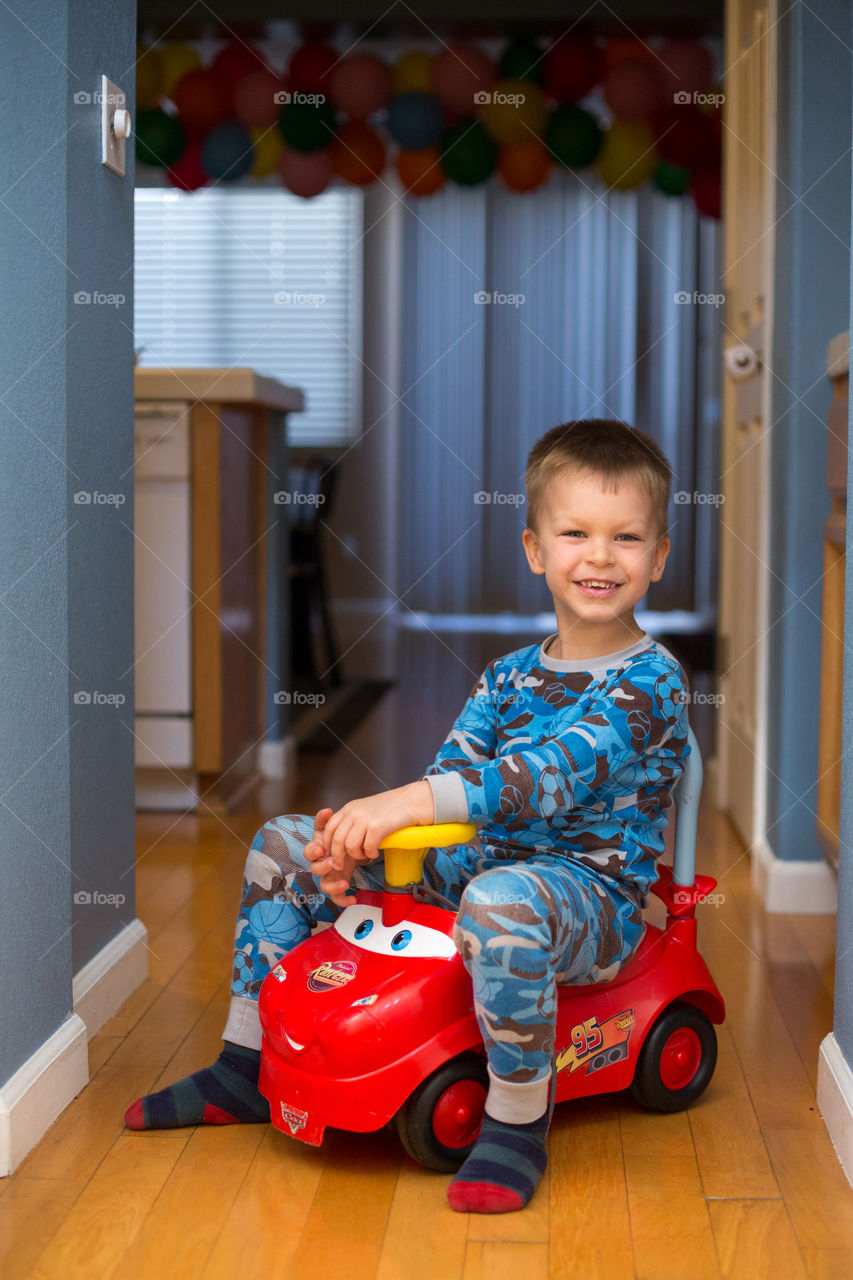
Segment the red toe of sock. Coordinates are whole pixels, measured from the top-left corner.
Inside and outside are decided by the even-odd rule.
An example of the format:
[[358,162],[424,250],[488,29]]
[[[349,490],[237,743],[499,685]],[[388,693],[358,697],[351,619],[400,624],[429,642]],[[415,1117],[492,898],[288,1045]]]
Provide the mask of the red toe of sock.
[[239,1123],[238,1118],[209,1102],[205,1104],[203,1115],[203,1123],[208,1124],[214,1124],[218,1125]]
[[502,1213],[519,1210],[524,1207],[524,1201],[519,1193],[510,1189],[493,1184],[473,1182],[453,1181],[449,1185],[447,1194],[450,1207],[458,1212]]
[[127,1110],[124,1117],[126,1126],[132,1129],[141,1130],[146,1128],[144,1117],[142,1098],[138,1098]]

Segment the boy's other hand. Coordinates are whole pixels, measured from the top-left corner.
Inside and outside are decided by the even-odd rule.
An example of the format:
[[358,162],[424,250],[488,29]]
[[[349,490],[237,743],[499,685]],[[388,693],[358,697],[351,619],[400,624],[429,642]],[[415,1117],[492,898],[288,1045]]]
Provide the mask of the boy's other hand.
[[334,811],[330,808],[319,810],[315,818],[313,838],[305,847],[304,853],[311,866],[312,874],[320,877],[319,883],[322,891],[338,906],[345,907],[353,900],[346,895],[355,865],[355,859],[345,859],[343,867],[335,867],[323,843],[323,832]]

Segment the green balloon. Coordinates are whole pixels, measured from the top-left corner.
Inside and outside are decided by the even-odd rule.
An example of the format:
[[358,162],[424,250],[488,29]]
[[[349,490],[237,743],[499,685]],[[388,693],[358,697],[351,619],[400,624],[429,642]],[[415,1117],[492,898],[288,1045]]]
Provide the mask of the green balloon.
[[500,76],[505,79],[526,79],[538,84],[543,83],[544,77],[543,59],[544,51],[534,38],[519,38],[508,44],[500,59]]
[[653,182],[661,191],[668,195],[679,196],[684,195],[689,187],[690,179],[690,170],[686,168],[669,164],[661,161],[653,176]]
[[145,109],[138,112],[135,122],[135,154],[138,162],[154,167],[166,168],[174,164],[183,153],[185,146],[185,133],[180,121],[159,109]]
[[279,129],[286,143],[296,150],[308,153],[322,151],[332,142],[336,127],[336,116],[334,107],[328,102],[316,104],[296,102],[284,105],[281,110],[278,123]]
[[573,104],[567,104],[556,109],[551,115],[546,128],[545,141],[548,148],[560,164],[567,168],[577,169],[586,167],[596,159],[601,148],[603,136],[597,119],[589,112]]
[[480,122],[469,118],[465,118],[443,132],[441,139],[441,166],[450,179],[460,185],[475,185],[487,179],[496,167],[498,156],[498,147]]

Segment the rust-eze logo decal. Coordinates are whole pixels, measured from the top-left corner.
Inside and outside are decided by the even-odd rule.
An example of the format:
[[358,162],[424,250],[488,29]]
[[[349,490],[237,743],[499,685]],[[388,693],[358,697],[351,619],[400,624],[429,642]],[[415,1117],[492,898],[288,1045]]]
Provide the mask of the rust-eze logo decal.
[[308,980],[309,989],[316,992],[322,992],[337,989],[343,986],[354,978],[356,973],[356,965],[349,961],[332,961],[323,963],[309,973]]
[[571,1074],[582,1067],[586,1067],[586,1075],[624,1060],[628,1055],[628,1043],[635,1024],[634,1009],[626,1009],[601,1023],[595,1016],[571,1028],[571,1043],[558,1052],[556,1062],[557,1071],[566,1070]]
[[289,1105],[282,1101],[280,1104],[281,1110],[282,1120],[289,1128],[292,1134],[295,1135],[297,1131],[305,1127],[308,1117],[308,1112]]

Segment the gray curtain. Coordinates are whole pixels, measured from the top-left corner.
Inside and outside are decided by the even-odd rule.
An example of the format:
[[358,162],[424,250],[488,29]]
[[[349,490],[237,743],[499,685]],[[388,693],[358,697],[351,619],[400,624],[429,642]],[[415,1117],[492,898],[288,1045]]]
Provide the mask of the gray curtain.
[[[637,192],[607,192],[597,179],[558,175],[533,195],[519,197],[497,185],[465,191],[452,186],[430,199],[405,201],[401,523],[397,582],[409,608],[438,613],[535,613],[551,607],[545,587],[528,572],[520,541],[525,514],[514,495],[522,493],[526,454],[536,438],[551,426],[577,417],[619,417],[653,435],[675,468],[674,491],[707,494],[718,490],[720,364],[719,223],[699,218],[690,199],[669,198],[646,187]],[[664,579],[650,589],[645,608],[713,614],[716,591],[716,508],[707,501],[673,504],[670,512],[673,547]]]

